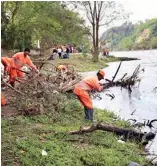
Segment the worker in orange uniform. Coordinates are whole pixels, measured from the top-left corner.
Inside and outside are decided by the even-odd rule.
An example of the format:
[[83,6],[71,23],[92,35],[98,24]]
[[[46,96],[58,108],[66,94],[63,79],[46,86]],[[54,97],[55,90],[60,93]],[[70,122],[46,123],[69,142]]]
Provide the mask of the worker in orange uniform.
[[1,93],[1,106],[5,106],[6,104],[6,102],[4,97]]
[[7,73],[9,76],[10,68],[12,63],[12,59],[8,57],[1,57],[1,63],[3,64],[4,68],[4,72],[5,76]]
[[26,64],[31,67],[34,71],[38,73],[39,72],[35,65],[32,62],[29,56],[30,54],[30,50],[29,48],[25,48],[24,52],[19,52],[15,54],[12,58],[13,62],[11,68],[10,79],[10,83],[13,87],[14,86],[16,78],[18,77],[22,78],[24,77],[24,73],[18,70],[19,69],[21,70],[24,65]]
[[77,96],[80,101],[84,107],[85,111],[85,119],[90,120],[92,121],[93,119],[93,106],[92,101],[88,93],[90,91],[95,90],[100,92],[101,91],[105,88],[99,84],[99,81],[103,79],[104,79],[105,73],[103,70],[99,70],[96,76],[90,76],[84,79],[77,84],[76,85],[74,89],[74,92]]
[[56,68],[59,69],[61,71],[67,72],[67,66],[64,65],[60,65]]

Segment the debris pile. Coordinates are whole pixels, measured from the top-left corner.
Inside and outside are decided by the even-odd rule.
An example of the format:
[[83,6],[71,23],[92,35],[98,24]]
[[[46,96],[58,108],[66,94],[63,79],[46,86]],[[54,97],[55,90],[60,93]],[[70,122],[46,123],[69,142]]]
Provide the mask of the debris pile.
[[36,74],[32,72],[26,75],[26,79],[21,79],[19,85],[17,81],[17,86],[14,88],[5,83],[9,88],[9,90],[11,90],[12,97],[11,98],[11,103],[12,107],[13,107],[20,111],[20,114],[25,115],[34,115],[46,113],[55,111],[59,111],[64,105],[66,100],[66,96],[63,93],[73,89],[75,84],[81,80],[81,78],[77,73],[72,66],[69,66],[67,72],[63,72],[58,70],[54,66],[54,70],[50,72],[47,72],[47,74],[42,74],[42,71],[40,74]]
[[126,77],[127,75],[127,73],[124,74],[122,78],[121,78],[116,81],[114,81],[115,78],[117,74],[120,67],[121,66],[119,66],[115,75],[112,80],[106,79],[107,83],[104,84],[105,89],[107,89],[114,86],[120,86],[122,88],[126,88],[130,91],[128,92],[132,92],[131,87],[135,85],[136,83],[140,83],[141,79],[140,80],[139,74],[143,71],[141,70],[140,69],[140,65],[138,65],[131,76]]

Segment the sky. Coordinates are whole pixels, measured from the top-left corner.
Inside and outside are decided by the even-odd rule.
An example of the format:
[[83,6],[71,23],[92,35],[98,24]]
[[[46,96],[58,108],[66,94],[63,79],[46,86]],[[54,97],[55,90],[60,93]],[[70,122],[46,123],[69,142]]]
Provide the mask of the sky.
[[[141,20],[141,21],[145,21],[146,19],[157,18],[157,0],[118,0],[117,2],[123,5],[125,11],[129,13],[131,13],[129,17],[128,21],[133,21],[131,22],[135,23]],[[121,25],[124,21],[119,21],[117,22],[116,22],[109,26],[113,27],[111,26],[117,26]],[[104,32],[106,28],[105,27],[101,27],[100,30],[100,35]]]
[[144,1],[136,0],[137,1],[133,0],[129,0],[127,1],[121,1],[126,11],[131,12],[132,12],[132,15],[130,15],[130,20],[133,20],[131,21],[136,22],[140,20],[143,20],[155,17],[157,17],[157,0],[142,0]]

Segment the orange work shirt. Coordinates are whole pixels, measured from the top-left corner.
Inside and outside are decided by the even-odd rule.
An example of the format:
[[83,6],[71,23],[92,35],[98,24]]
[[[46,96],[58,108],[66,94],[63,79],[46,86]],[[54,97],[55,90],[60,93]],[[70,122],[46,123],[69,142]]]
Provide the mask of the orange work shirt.
[[7,72],[11,71],[10,70],[10,68],[12,64],[12,59],[8,57],[1,57],[1,61],[4,66],[4,70]]
[[102,91],[103,89],[103,85],[102,87],[99,83],[98,77],[96,76],[89,76],[85,78],[76,85],[75,88],[79,88],[86,91],[96,90],[97,91]]
[[28,56],[24,56],[24,52],[19,52],[15,54],[12,58],[13,58],[15,67],[19,69],[23,67],[21,66],[24,66],[26,64],[30,66],[30,67],[36,71],[38,69],[36,67],[32,62],[29,56],[27,55]]

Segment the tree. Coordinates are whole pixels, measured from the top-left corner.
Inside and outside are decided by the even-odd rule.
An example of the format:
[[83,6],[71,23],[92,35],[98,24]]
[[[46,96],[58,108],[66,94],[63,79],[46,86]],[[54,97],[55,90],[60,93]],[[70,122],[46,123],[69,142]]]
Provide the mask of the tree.
[[[88,28],[82,26],[84,19],[79,18],[78,14],[71,11],[66,8],[63,8],[60,2],[52,2],[48,1],[43,2],[39,1],[34,1],[26,2],[19,2],[21,3],[13,2],[3,2],[2,6],[3,22],[4,27],[2,30],[2,40],[9,45],[10,49],[17,48],[23,48],[24,46],[31,47],[35,41],[40,40],[42,48],[47,48],[51,47],[53,43],[56,44],[64,44],[71,43],[78,44],[82,39],[84,40],[85,35],[88,34]],[[7,16],[9,12],[9,18]]]
[[22,2],[14,1],[16,2],[11,1],[13,2],[2,1],[1,4],[1,32],[2,46],[7,47],[11,45],[13,45],[14,41],[14,34],[15,30],[13,25],[14,21],[14,17],[16,16],[17,12],[22,4]]
[[113,22],[113,21],[124,18],[128,17],[127,13],[124,17],[124,11],[121,5],[116,4],[114,1],[87,1],[85,2],[79,2],[79,4],[83,7],[83,11],[84,10],[88,20],[92,28],[91,37],[92,35],[93,47],[93,51],[92,53],[93,57],[93,61],[96,62],[98,61],[99,49],[99,30],[100,26],[107,26]]

